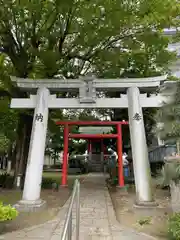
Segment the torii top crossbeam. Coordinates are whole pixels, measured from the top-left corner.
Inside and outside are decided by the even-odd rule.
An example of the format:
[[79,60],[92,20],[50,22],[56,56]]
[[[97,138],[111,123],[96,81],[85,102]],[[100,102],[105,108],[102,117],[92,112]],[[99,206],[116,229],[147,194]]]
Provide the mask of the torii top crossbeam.
[[[140,94],[140,101],[142,107],[161,107],[164,102],[166,102],[167,98],[168,97],[164,98],[161,94],[156,94],[162,84],[166,79],[167,76],[157,76],[159,77],[139,78],[110,79],[103,79],[89,78],[85,77],[84,79],[68,79],[64,80],[58,79],[41,79],[37,80],[29,79],[24,79],[13,77],[11,77],[12,81],[16,82],[17,86],[24,91],[27,91],[31,93],[36,92],[38,88],[46,88],[53,92],[76,92],[78,95],[78,97],[64,98],[60,98],[55,95],[50,95],[48,102],[48,107],[52,109],[59,108],[70,109],[77,109],[96,108],[100,109],[113,108],[128,108],[128,103],[127,94],[125,94],[129,88],[134,87],[138,88],[142,94]],[[36,104],[36,95],[30,95],[30,99],[12,99],[11,104],[11,108],[35,108]],[[106,91],[110,92],[117,91],[121,93],[119,97],[117,98],[98,97],[97,92],[101,92]],[[154,95],[152,92],[156,92]]]
[[100,90],[117,91],[117,89],[123,91],[130,87],[137,87],[143,90],[147,91],[151,91],[155,89],[161,85],[161,83],[165,81],[167,77],[165,74],[164,76],[152,77],[142,78],[138,78],[106,79],[96,79],[84,77],[84,79],[65,79],[67,80],[61,79],[26,79],[14,77],[10,77],[13,82],[16,82],[18,87],[31,92],[36,89],[43,86],[47,87],[49,90],[58,92],[57,91],[61,92],[69,90],[77,90],[81,88],[84,84],[91,83],[95,89]]

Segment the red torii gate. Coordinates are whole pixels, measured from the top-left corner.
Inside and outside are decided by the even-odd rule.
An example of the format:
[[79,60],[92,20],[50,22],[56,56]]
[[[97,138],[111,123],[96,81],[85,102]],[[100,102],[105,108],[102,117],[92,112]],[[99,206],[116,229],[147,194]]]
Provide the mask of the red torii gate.
[[[124,187],[123,165],[122,158],[122,125],[128,125],[128,121],[58,121],[57,120],[56,125],[63,125],[64,127],[64,149],[63,156],[62,177],[62,181],[61,185],[66,187],[67,183],[67,178],[68,158],[68,146],[69,138],[77,138],[90,139],[94,138],[95,139],[112,138],[116,138],[117,140],[117,144],[118,164],[118,183],[120,187]],[[71,125],[84,126],[102,126],[115,125],[117,130],[117,134],[75,134],[69,133],[69,126]]]

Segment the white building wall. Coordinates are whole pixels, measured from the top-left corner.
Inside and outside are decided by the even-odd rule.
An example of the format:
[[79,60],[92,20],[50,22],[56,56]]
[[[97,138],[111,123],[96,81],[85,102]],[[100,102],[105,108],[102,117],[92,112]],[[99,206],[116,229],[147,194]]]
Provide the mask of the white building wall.
[[45,155],[44,161],[44,165],[50,166],[54,165],[54,161],[50,155]]

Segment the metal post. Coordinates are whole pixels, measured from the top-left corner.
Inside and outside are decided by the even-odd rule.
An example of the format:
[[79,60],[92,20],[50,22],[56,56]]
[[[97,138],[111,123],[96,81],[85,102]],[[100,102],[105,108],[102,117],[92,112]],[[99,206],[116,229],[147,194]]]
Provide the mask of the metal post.
[[76,199],[76,240],[79,240],[79,235],[80,221],[80,184],[81,183],[77,182],[77,186]]
[[63,160],[62,176],[62,186],[66,186],[67,184],[67,178],[68,162],[68,140],[69,130],[68,125],[67,123],[64,127],[64,145]]
[[118,183],[120,187],[124,187],[124,183],[123,168],[122,153],[122,130],[120,122],[118,125],[117,123],[117,135],[118,133],[117,141],[117,145],[118,161]]
[[72,210],[70,216],[69,220],[68,227],[67,240],[71,240],[72,238]]

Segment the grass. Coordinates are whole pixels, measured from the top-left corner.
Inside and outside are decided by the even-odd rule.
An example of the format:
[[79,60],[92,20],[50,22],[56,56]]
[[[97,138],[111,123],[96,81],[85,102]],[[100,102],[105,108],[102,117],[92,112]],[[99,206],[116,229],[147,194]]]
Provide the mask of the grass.
[[14,204],[20,200],[22,195],[22,192],[19,190],[5,190],[3,189],[0,193],[0,201],[1,201],[6,204]]
[[[72,187],[75,179],[77,178],[81,180],[84,179],[85,175],[69,175],[68,178],[68,187],[64,188],[60,187],[58,191],[54,191],[51,189],[42,189],[41,194],[41,198],[47,202],[47,208],[42,211],[38,212],[22,213],[20,213],[18,217],[7,225],[5,229],[5,232],[10,232],[23,229],[24,228],[29,227],[43,223],[52,219],[56,216],[60,208],[63,206],[70,196],[72,191]],[[14,204],[20,200],[22,196],[22,191],[13,189],[11,190],[2,189],[4,190],[0,190],[0,201],[2,201],[6,204]],[[43,177],[47,179],[52,179],[56,181],[60,184],[61,182],[61,178],[62,174],[59,172],[43,172]]]
[[[6,204],[14,204],[21,199],[22,195],[22,191],[20,190],[8,190],[4,189],[0,191],[0,201],[1,201]],[[53,179],[54,180],[59,184],[61,184],[61,180],[62,174],[58,172],[44,172],[43,174],[43,178],[49,179]],[[83,179],[85,175],[69,175],[68,178],[68,188],[71,189],[73,185],[76,178],[81,179],[79,180]],[[43,191],[48,191],[42,189],[42,193],[43,195]]]
[[[61,185],[62,173],[58,172],[44,172],[43,174],[43,178],[48,179],[52,179],[57,183],[60,185]],[[80,180],[85,179],[83,178],[87,175],[84,174],[80,174],[82,175],[68,175],[67,181],[68,187],[68,188],[72,188],[74,184],[75,179],[79,179]]]
[[130,185],[126,192],[117,191],[117,188],[109,188],[109,190],[113,204],[116,214],[117,220],[122,224],[128,227],[133,228],[137,231],[143,232],[152,236],[158,239],[167,239],[167,225],[168,215],[171,214],[169,207],[169,191],[156,188],[156,184],[153,184],[153,191],[155,195],[155,199],[159,205],[157,208],[151,209],[141,209],[132,207],[136,199],[136,195],[134,185]]
[[[47,178],[51,178],[58,181],[59,183],[61,182],[62,174],[61,172],[43,172],[43,177]],[[68,181],[72,179],[75,180],[76,178],[80,178],[84,176],[86,176],[86,174],[83,174],[79,175],[68,175]]]

